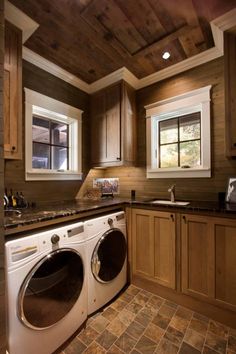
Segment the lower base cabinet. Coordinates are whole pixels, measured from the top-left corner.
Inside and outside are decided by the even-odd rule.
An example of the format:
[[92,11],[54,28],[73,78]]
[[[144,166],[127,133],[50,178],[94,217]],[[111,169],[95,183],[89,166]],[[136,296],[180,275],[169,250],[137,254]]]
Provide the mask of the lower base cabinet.
[[170,288],[175,289],[176,285],[176,268],[175,245],[176,241],[175,222],[175,215],[172,213],[138,209],[132,209],[132,274],[139,275],[152,280],[159,284]]
[[193,215],[182,215],[181,220],[182,252],[182,292],[212,302],[216,304],[230,309],[236,311],[236,220]]

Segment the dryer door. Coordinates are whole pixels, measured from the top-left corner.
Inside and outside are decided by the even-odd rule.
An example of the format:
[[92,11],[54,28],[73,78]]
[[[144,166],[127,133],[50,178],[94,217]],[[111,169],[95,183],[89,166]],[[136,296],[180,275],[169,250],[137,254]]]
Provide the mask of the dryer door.
[[91,261],[91,266],[92,272],[94,276],[99,282],[103,283],[107,283],[115,279],[122,269],[126,259],[127,250],[126,239],[123,233],[119,229],[113,228],[103,234],[103,235],[98,242],[94,250]]
[[26,326],[34,329],[41,330],[52,326],[68,314],[78,299],[82,290],[84,278],[84,266],[81,256],[75,251],[70,249],[64,248],[52,252],[45,257],[38,263],[35,266],[27,276],[20,290],[18,298],[18,314],[20,319]]

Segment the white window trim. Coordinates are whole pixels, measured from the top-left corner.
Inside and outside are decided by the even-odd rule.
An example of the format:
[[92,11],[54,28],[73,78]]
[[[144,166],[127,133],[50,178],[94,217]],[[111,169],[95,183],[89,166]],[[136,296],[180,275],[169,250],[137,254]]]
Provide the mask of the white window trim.
[[[202,178],[211,177],[211,164],[210,113],[210,93],[211,85],[198,89],[145,106],[146,114],[147,154],[147,178],[192,178],[197,177]],[[196,112],[201,111],[201,165],[198,167],[184,169],[180,167],[172,168],[156,168],[158,165],[158,157],[156,151],[156,131],[155,127],[157,126],[156,121],[158,121],[169,118],[173,118],[178,115]]]
[[[25,178],[27,181],[46,180],[82,180],[82,115],[83,111],[64,103],[24,87],[25,95]],[[69,171],[58,171],[54,170],[32,169],[32,133],[33,113],[37,113],[49,118],[56,117],[57,120],[65,123],[69,123],[70,134],[71,138],[70,145]]]

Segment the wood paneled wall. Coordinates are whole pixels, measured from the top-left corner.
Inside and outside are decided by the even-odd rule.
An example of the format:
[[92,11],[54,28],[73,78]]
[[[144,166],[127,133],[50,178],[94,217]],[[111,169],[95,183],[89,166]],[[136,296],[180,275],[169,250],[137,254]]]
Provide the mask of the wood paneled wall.
[[[105,170],[104,177],[120,177],[120,191],[122,196],[130,196],[130,189],[135,189],[137,196],[155,196],[163,198],[169,198],[168,188],[172,183],[176,183],[176,197],[181,199],[200,200],[217,200],[218,196],[218,192],[225,192],[227,181],[229,176],[236,176],[236,160],[228,159],[225,156],[225,114],[224,91],[224,78],[223,57],[180,74],[176,76],[142,89],[137,92],[138,136],[138,159],[136,168],[114,168]],[[211,96],[211,130],[212,164],[212,178],[170,179],[146,179],[146,172],[145,168],[146,160],[146,130],[145,111],[144,106],[164,99],[184,93],[188,91],[206,86],[207,85],[212,85]]]
[[[5,279],[4,275],[5,273],[4,266],[4,241],[3,218],[3,201],[4,179],[4,170],[3,147],[4,142],[3,139],[3,65],[0,65],[0,194],[1,198],[0,209],[0,354],[6,354],[6,334],[5,311]],[[4,0],[0,0],[0,63],[4,63]]]
[[[82,136],[83,142],[83,166],[84,178],[85,180],[88,170],[88,163],[90,151],[89,146],[88,110],[89,98],[87,94],[50,74],[31,64],[29,62],[23,61],[23,88],[25,87],[31,89],[85,111],[82,116],[83,122],[83,132]],[[11,188],[15,191],[22,191],[28,201],[43,202],[48,201],[57,201],[74,199],[82,183],[79,181],[29,181],[25,182],[24,143],[24,125],[23,128],[23,160],[14,161],[6,160],[5,165],[5,185],[8,189]],[[23,94],[23,126],[24,124],[24,92]]]

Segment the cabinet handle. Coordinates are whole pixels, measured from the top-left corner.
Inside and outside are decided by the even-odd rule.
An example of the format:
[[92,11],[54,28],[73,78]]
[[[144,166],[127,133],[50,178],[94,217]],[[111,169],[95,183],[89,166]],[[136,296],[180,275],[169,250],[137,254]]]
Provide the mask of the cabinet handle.
[[11,150],[14,151],[16,150],[16,147],[14,146],[12,146]]
[[172,213],[170,216],[172,221],[174,221],[174,215]]
[[184,214],[183,219],[186,224],[186,216]]
[[120,157],[117,157],[116,160],[120,160]]

